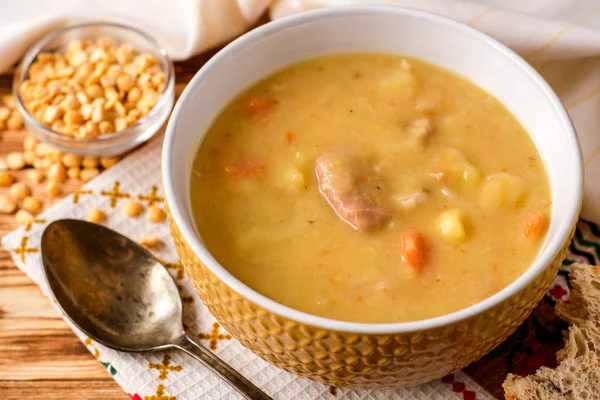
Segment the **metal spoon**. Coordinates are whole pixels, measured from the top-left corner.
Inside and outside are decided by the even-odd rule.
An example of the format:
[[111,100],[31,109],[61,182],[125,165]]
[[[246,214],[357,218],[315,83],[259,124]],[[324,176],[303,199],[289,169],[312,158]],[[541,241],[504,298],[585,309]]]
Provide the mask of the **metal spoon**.
[[174,348],[182,350],[198,360],[219,375],[247,399],[272,400],[269,396],[209,351],[186,336],[182,324],[182,303],[175,283],[165,267],[146,249],[122,235],[105,227],[84,221],[65,219],[53,222],[44,231],[41,242],[42,261],[49,286],[57,302],[69,319],[85,333],[99,343],[118,350],[132,352],[163,350]]

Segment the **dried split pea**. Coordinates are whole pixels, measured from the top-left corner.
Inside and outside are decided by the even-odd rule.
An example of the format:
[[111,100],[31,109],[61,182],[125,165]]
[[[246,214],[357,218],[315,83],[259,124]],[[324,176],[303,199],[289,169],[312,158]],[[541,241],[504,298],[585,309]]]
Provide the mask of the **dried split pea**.
[[128,217],[135,217],[139,215],[142,211],[143,207],[142,206],[139,202],[133,200],[129,200],[124,206],[123,209],[123,213]]
[[36,197],[28,196],[23,201],[23,208],[28,211],[35,214],[35,213],[39,213],[42,209],[42,201]]
[[36,146],[40,143],[35,137],[30,134],[25,138],[23,143],[24,147],[24,150],[31,151],[35,152]]
[[17,111],[13,111],[11,115],[6,122],[6,128],[9,130],[19,130],[24,127],[23,126],[23,121],[22,117]]
[[141,238],[139,244],[146,247],[155,247],[159,245],[160,241],[157,235],[146,233]]
[[166,214],[164,210],[154,205],[150,205],[146,213],[146,217],[150,222],[157,223],[161,222],[166,218]]
[[17,224],[23,226],[23,225],[27,225],[31,223],[35,220],[35,217],[29,212],[25,210],[20,210],[16,213],[15,217]]
[[96,168],[86,168],[82,170],[81,170],[79,175],[80,179],[86,182],[90,180],[99,175],[99,170]]
[[41,168],[45,170],[48,170],[53,165],[53,161],[50,157],[46,157],[41,160]]
[[64,183],[67,179],[67,174],[65,168],[62,164],[58,163],[56,163],[51,165],[48,171],[48,177],[51,181],[59,183]]
[[23,155],[23,153],[17,152],[10,152],[6,158],[6,162],[9,169],[14,170],[20,170],[24,168],[25,166],[25,161]]
[[99,165],[99,161],[97,157],[87,156],[82,159],[81,164],[84,168],[97,168]]
[[81,157],[74,154],[64,154],[62,158],[62,162],[64,166],[68,168],[75,167],[79,167],[81,164],[82,159]]
[[81,170],[80,169],[79,167],[69,167],[67,171],[67,176],[71,179],[79,179]]
[[12,213],[16,210],[17,206],[14,200],[12,200],[9,196],[4,194],[0,194],[0,213],[6,214],[10,214]]
[[2,101],[5,105],[11,109],[15,109],[16,107],[16,105],[14,97],[12,94],[7,94],[2,96]]
[[103,168],[107,169],[115,165],[119,160],[119,158],[117,157],[103,157],[101,158],[100,159],[100,164]]
[[45,190],[48,195],[52,197],[58,197],[62,192],[62,190],[60,186],[57,182],[53,181],[51,182],[50,182],[45,186]]
[[49,145],[45,143],[39,143],[35,148],[35,155],[38,157],[46,157],[51,155],[55,150],[54,148],[53,148]]
[[87,220],[91,222],[97,223],[101,223],[105,221],[106,217],[105,213],[101,210],[97,208],[93,208],[95,209],[90,210],[87,215]]
[[11,110],[7,107],[3,106],[0,106],[0,121],[4,121],[8,120],[11,114]]
[[45,172],[34,169],[30,169],[32,170],[28,170],[26,175],[28,180],[29,180],[33,183],[39,184],[40,183],[45,179]]
[[42,164],[43,164],[44,160],[40,158],[38,158],[34,160],[33,167],[37,170],[43,170],[44,168]]
[[36,158],[37,158],[34,152],[29,150],[26,150],[23,154],[23,158],[27,166],[28,165],[34,165]]
[[10,187],[10,194],[13,199],[18,200],[22,200],[29,196],[31,193],[31,188],[25,184],[21,182],[17,182]]
[[0,171],[0,186],[4,187],[8,187],[12,185],[15,181],[14,177],[10,172],[6,171]]
[[115,131],[115,128],[112,122],[104,120],[100,122],[98,126],[101,134],[106,134],[111,133]]

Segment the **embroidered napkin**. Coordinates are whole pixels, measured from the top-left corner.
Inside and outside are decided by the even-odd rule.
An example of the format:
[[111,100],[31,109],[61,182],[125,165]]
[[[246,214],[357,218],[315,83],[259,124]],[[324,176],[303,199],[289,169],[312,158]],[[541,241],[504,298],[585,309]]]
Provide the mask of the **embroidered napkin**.
[[[276,400],[300,400],[333,399],[333,392],[338,399],[372,400],[385,399],[492,399],[482,388],[462,372],[415,388],[392,390],[356,390],[331,388],[291,374],[269,364],[242,346],[220,327],[194,292],[191,284],[184,274],[171,239],[167,222],[156,224],[150,222],[142,215],[134,219],[124,216],[122,206],[129,199],[135,199],[146,205],[162,203],[160,183],[161,136],[117,164],[38,217],[32,224],[18,229],[2,238],[2,247],[11,253],[15,264],[40,286],[43,292],[51,298],[43,272],[40,257],[40,241],[44,228],[52,221],[63,218],[85,219],[89,209],[100,208],[108,216],[105,225],[137,241],[144,233],[153,232],[160,238],[163,245],[154,253],[163,259],[180,288],[184,306],[184,322],[188,333],[257,385]],[[132,354],[112,350],[93,341],[67,321],[75,333],[129,395],[136,400],[193,400],[202,399],[219,400],[242,398],[235,391],[201,364],[180,352]]]

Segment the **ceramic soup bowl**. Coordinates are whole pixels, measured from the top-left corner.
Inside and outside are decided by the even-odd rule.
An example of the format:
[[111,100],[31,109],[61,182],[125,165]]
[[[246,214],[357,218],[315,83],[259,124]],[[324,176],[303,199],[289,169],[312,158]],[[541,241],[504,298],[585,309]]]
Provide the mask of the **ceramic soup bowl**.
[[[516,54],[495,40],[465,25],[431,14],[393,7],[339,7],[304,13],[267,24],[237,39],[214,56],[194,77],[181,96],[171,116],[164,145],[162,171],[165,195],[173,235],[186,272],[202,300],[224,328],[245,346],[267,361],[288,371],[328,384],[375,387],[416,385],[444,376],[475,361],[506,339],[529,314],[546,292],[563,260],[577,220],[582,198],[582,160],[576,134],[565,110],[553,91],[534,69]],[[322,318],[292,309],[265,297],[244,284],[220,265],[207,249],[194,226],[190,201],[191,164],[206,132],[220,111],[242,91],[260,79],[292,63],[312,57],[343,52],[380,52],[413,56],[444,67],[470,79],[498,98],[521,122],[535,143],[544,161],[551,183],[552,210],[547,238],[537,258],[517,280],[494,295],[470,307],[439,317],[411,322],[378,324],[354,323]]]

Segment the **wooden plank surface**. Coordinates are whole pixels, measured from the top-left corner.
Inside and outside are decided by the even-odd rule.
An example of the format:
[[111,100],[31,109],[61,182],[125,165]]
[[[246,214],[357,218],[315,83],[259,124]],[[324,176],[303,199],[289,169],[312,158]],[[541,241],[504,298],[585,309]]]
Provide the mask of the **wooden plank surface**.
[[[0,249],[0,400],[37,398],[75,400],[91,399],[124,400],[130,399],[109,375],[104,368],[89,352],[55,311],[48,300],[34,283],[13,264],[9,253]],[[177,91],[180,92],[189,80],[214,52],[212,52],[176,65]],[[12,151],[22,151],[22,142],[26,131],[0,133],[0,158]],[[17,227],[13,216],[0,215],[0,236],[5,235]],[[9,93],[12,77],[8,74],[0,75],[0,94]],[[54,202],[45,195],[42,184],[32,188],[34,193],[43,200],[47,207]],[[80,182],[70,180],[63,187],[66,195],[79,186]],[[0,193],[8,192],[6,188],[0,188]],[[19,177],[25,172],[18,172]]]

